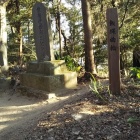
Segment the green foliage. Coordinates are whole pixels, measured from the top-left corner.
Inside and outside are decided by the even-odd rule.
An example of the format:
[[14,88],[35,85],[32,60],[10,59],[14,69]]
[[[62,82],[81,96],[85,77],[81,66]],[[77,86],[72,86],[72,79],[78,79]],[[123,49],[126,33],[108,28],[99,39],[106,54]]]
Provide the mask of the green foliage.
[[66,63],[66,65],[68,69],[68,70],[73,71],[80,72],[80,71],[82,67],[77,63],[75,59],[68,55],[69,56],[65,56],[64,59]]
[[97,97],[98,97],[104,101],[107,102],[105,100],[101,95],[99,91],[99,89],[102,89],[103,87],[100,82],[97,82],[93,75],[90,73],[91,77],[91,81],[89,86],[90,88],[93,92],[93,93],[97,95]]
[[108,65],[106,63],[108,62],[106,61],[103,65],[102,63],[98,66],[97,67],[97,71],[98,75],[100,75],[102,77],[108,77],[109,72],[108,69]]
[[95,60],[96,66],[97,66],[105,62],[105,59],[106,61],[108,56],[107,49],[107,45],[103,45],[103,42],[99,42],[101,41],[98,39],[96,40],[94,41],[96,41],[95,44],[94,51],[95,49],[94,55],[95,53]]
[[136,78],[140,79],[140,68],[138,67],[131,67],[130,70],[130,77],[135,78]]
[[[136,46],[140,46],[140,28],[139,30],[140,25],[139,18],[140,14],[139,10],[140,0],[131,1],[125,0],[122,1],[118,0],[114,1],[107,0],[93,1],[89,0],[91,5],[92,15],[92,24],[93,42],[96,67],[102,63],[106,62],[107,56],[106,39],[107,35],[106,30],[106,9],[109,7],[116,7],[118,11],[119,19],[118,18],[120,27],[119,30],[121,53],[121,58],[122,68],[127,68],[132,66],[132,57],[132,52]],[[69,58],[64,58],[69,70],[78,71],[82,68],[76,63],[74,58],[78,59],[78,58],[85,54],[83,46],[84,42],[83,34],[82,17],[80,5],[81,1],[77,0],[65,0],[66,4],[61,1],[60,8],[60,16],[62,21],[61,26],[64,33],[64,36],[66,40],[65,45],[61,47],[68,52],[72,58],[68,57]],[[24,40],[26,38],[29,44],[33,44],[34,40],[33,41],[32,20],[32,8],[36,1],[44,2],[43,0],[21,0],[17,1],[13,0],[9,0],[7,7],[7,20],[10,27],[8,33],[9,34],[8,39],[8,58],[10,62],[18,60],[19,50],[19,40],[22,35]],[[49,9],[51,16],[51,20],[57,23],[56,18],[58,11],[58,3],[60,2],[54,1],[45,1],[45,5],[46,4]],[[33,54],[33,60],[34,58],[34,53],[31,53],[31,51],[26,51],[30,49],[30,45],[28,48],[24,48],[25,43],[23,40],[23,59],[26,60],[30,59],[30,54]],[[57,28],[54,32],[54,41],[58,46],[58,39],[57,37],[58,31]],[[134,75],[138,78],[140,77],[139,73],[132,71],[133,75]],[[21,34],[19,33],[19,29],[22,29],[22,34]],[[30,27],[28,30],[28,22],[30,22]],[[64,25],[68,25],[69,27],[65,29]],[[53,24],[54,27],[58,25]],[[67,49],[64,48],[67,47]]]
[[22,58],[23,60],[21,61],[26,62],[27,62],[35,60],[37,60],[36,51],[35,50],[35,46],[31,44],[27,45],[24,45]]
[[127,119],[127,122],[130,126],[130,128],[132,124],[135,124],[140,122],[140,118],[135,117],[131,117]]
[[[101,46],[107,44],[106,40],[107,35],[106,28],[106,21],[105,23],[106,17],[106,9],[110,7],[110,8],[113,7],[117,8],[118,13],[119,29],[119,35],[121,52],[121,70],[125,69],[131,66],[132,66],[132,53],[131,53],[135,47],[140,45],[140,28],[139,30],[140,24],[139,19],[140,13],[138,9],[139,9],[140,1],[138,0],[132,1],[134,2],[127,0],[123,1],[119,0],[112,1],[108,0],[92,1],[90,0],[92,10],[92,14],[93,18],[92,17],[93,36],[93,42],[95,45],[94,49],[95,53],[96,66],[102,63],[106,57],[103,56],[107,56],[107,51],[105,52]],[[99,41],[97,40],[98,38],[99,40]]]

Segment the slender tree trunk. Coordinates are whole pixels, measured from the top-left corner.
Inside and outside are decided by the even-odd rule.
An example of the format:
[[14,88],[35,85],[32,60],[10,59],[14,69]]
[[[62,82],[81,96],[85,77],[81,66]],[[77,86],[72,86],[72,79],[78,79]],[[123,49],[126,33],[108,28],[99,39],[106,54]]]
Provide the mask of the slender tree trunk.
[[[16,26],[17,31],[18,35],[19,49],[19,57],[18,55],[19,59],[19,61],[18,62],[20,66],[22,63],[22,49],[23,51],[22,45],[23,47],[22,40],[22,32],[21,21],[17,21]],[[16,7],[16,14],[19,15],[20,15],[20,4],[19,0],[17,0],[15,1]]]
[[28,21],[28,26],[27,24],[28,28],[28,46],[30,43],[30,21]]
[[22,55],[23,51],[22,53],[23,49],[23,45],[22,32],[22,27],[20,27],[20,38],[19,36],[20,41],[19,54],[19,64],[22,65]]
[[64,50],[67,51],[67,55],[68,55],[72,56],[71,55],[69,51],[69,49],[67,45],[67,39],[65,35],[64,31],[61,30],[61,33],[63,37],[64,41]]
[[56,28],[58,32],[59,38],[59,56],[61,59],[62,55],[62,42],[61,33],[62,35],[61,30],[61,24],[60,20],[61,22],[60,11],[61,0],[57,0],[53,2],[53,4],[57,4],[57,13],[55,18],[56,22]]
[[88,0],[81,0],[82,6],[83,23],[84,33],[84,38],[85,46],[84,44],[85,54],[85,71],[88,72],[93,73],[91,74],[96,74],[96,70],[94,62],[93,48],[92,35],[91,20],[90,5]]
[[59,54],[61,59],[62,55],[62,46],[61,33],[61,29],[60,16],[60,10],[59,12],[60,9],[58,5],[58,14],[57,12],[58,25],[59,39]]

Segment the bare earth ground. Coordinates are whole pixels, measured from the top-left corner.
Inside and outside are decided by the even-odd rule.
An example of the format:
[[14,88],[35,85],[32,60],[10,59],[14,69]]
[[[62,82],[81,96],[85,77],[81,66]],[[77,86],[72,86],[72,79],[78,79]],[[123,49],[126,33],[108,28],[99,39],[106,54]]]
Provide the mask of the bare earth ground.
[[55,92],[62,92],[61,96],[52,99],[48,99],[42,100],[41,98],[24,96],[21,94],[21,90],[18,90],[14,93],[9,90],[3,91],[0,92],[0,140],[140,140],[140,87],[126,83],[126,85],[122,88],[122,92],[121,96],[111,96],[105,91],[100,93],[104,99],[104,101],[100,99],[97,95],[93,94],[93,92],[89,91],[88,85],[79,85],[77,89],[69,90],[61,90]]

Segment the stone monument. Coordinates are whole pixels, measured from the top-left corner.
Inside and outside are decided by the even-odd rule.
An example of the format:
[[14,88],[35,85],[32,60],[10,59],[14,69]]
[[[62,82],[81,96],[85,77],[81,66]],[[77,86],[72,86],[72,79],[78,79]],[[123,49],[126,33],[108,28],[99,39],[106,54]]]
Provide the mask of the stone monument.
[[54,60],[53,53],[53,44],[52,40],[51,27],[49,18],[49,14],[47,12],[45,5],[39,2],[37,2],[34,6],[32,12],[33,19],[33,23],[34,35],[35,43],[37,58],[39,62],[44,61],[44,59],[48,59],[49,61]]
[[66,65],[64,60],[54,60],[52,48],[53,46],[52,40],[51,29],[49,21],[49,17],[48,17],[46,12],[46,8],[42,3],[38,2],[34,5],[33,10],[33,21],[34,35],[37,58],[37,61],[33,62],[29,62],[27,66],[27,72],[25,73],[20,74],[20,78],[21,84],[22,85],[26,87],[32,87],[32,88],[46,91],[50,92],[61,88],[75,88],[77,84],[77,76],[76,72],[72,72],[67,70]]

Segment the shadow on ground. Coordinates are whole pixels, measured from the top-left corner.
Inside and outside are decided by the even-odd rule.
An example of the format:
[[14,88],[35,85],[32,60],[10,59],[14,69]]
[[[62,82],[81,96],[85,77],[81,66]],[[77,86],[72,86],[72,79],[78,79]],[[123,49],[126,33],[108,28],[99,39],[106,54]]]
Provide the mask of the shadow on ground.
[[[68,91],[66,95],[61,92],[60,97],[53,99],[45,100],[40,102],[36,101],[26,106],[31,105],[30,109],[25,110],[26,103],[22,106],[19,105],[20,109],[23,113],[17,111],[15,114],[10,114],[5,116],[6,112],[2,114],[6,117],[13,118],[17,116],[18,119],[7,121],[0,122],[0,126],[6,124],[8,125],[4,128],[3,128],[0,134],[0,139],[3,140],[64,140],[94,140],[92,139],[99,140],[140,140],[140,125],[139,120],[136,119],[140,119],[140,108],[139,104],[140,98],[139,94],[132,94],[135,93],[140,93],[140,89],[130,88],[125,87],[122,92],[121,96],[113,96],[109,97],[109,94],[103,93],[102,95],[108,102],[102,102],[96,95],[89,91],[86,85],[79,88]],[[133,118],[136,121],[131,121]],[[2,107],[8,107],[7,105]],[[2,109],[5,111],[5,108]],[[0,118],[2,118],[1,114]],[[10,111],[11,109],[7,110]]]

